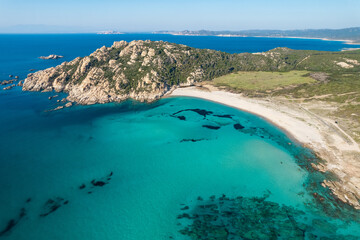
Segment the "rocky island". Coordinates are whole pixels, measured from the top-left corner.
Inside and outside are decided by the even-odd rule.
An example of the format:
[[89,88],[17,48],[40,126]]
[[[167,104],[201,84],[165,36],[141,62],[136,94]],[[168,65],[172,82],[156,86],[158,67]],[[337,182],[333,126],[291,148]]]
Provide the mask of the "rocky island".
[[39,57],[40,59],[49,60],[49,59],[52,60],[63,58],[64,57],[60,55],[56,55],[52,54],[48,56],[41,56]]

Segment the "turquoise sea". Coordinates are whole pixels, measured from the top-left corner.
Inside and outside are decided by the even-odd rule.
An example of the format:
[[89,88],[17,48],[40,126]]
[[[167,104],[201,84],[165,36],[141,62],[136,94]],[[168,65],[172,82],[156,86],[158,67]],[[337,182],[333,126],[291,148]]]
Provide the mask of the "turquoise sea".
[[[57,106],[56,100],[63,98],[64,93],[52,100],[47,99],[55,93],[23,92],[17,87],[7,91],[0,90],[0,239],[122,239],[127,240],[150,239],[295,239],[360,239],[360,214],[334,199],[326,188],[321,187],[322,180],[335,176],[311,171],[311,164],[319,161],[310,150],[304,148],[276,127],[256,116],[222,105],[199,99],[180,97],[163,99],[151,104],[128,101],[123,103],[88,106],[78,106],[55,112],[45,111]],[[110,46],[113,41],[139,39],[164,40],[204,48],[209,48],[231,52],[258,52],[281,46],[299,49],[310,49],[338,51],[348,46],[340,42],[298,39],[194,37],[146,34],[106,35],[84,34],[62,35],[0,35],[0,80],[7,80],[9,74],[19,75],[22,80],[31,69],[43,69],[80,56],[85,56],[103,45]],[[49,54],[58,54],[66,56],[63,60],[45,61],[36,57]]]

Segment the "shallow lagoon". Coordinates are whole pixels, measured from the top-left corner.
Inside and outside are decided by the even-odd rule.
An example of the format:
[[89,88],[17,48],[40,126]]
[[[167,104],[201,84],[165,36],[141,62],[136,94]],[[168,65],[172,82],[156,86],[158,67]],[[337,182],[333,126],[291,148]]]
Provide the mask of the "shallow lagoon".
[[[310,220],[313,215],[322,217],[315,205],[313,195],[307,190],[309,174],[296,164],[295,156],[311,156],[311,153],[292,142],[278,129],[257,117],[219,104],[193,98],[174,98],[164,99],[152,104],[143,104],[129,101],[125,103],[90,106],[78,106],[58,112],[43,112],[51,106],[46,93],[21,93],[15,89],[8,92],[6,98],[17,97],[18,101],[0,102],[2,117],[0,147],[1,156],[0,181],[0,229],[4,229],[10,219],[15,219],[17,224],[3,236],[8,239],[167,239],[188,239],[177,231],[192,223],[193,219],[177,217],[185,212],[191,214],[214,194],[217,199],[225,194],[230,200],[240,196],[248,198],[267,196],[266,201],[274,202],[304,211]],[[358,225],[339,222],[336,226],[343,226],[343,233],[360,234]],[[24,217],[18,217],[23,207],[26,213]],[[16,105],[23,101],[23,109]],[[218,129],[205,126],[220,127]],[[51,211],[54,206],[59,207]],[[349,225],[352,229],[346,230]]]

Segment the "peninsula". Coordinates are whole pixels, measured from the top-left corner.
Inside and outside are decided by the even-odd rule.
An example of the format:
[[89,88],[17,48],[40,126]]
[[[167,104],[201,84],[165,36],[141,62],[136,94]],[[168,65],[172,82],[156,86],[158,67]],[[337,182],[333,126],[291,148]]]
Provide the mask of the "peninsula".
[[187,96],[198,97],[226,104],[262,116],[285,130],[297,140],[315,151],[325,162],[312,167],[316,170],[331,173],[336,177],[322,182],[323,187],[329,188],[338,199],[359,209],[360,186],[360,150],[358,144],[360,140],[360,81],[359,77],[360,65],[360,51],[332,52],[293,50],[286,48],[277,48],[266,52],[253,54],[249,53],[231,54],[213,50],[192,48],[187,46],[159,41],[135,41],[129,42],[116,42],[110,47],[103,47],[83,58],[78,57],[70,62],[65,62],[58,66],[29,74],[23,85],[23,90],[67,92],[69,101],[81,104],[90,104],[114,102],[120,102],[130,98],[140,101],[150,102],[165,96]]

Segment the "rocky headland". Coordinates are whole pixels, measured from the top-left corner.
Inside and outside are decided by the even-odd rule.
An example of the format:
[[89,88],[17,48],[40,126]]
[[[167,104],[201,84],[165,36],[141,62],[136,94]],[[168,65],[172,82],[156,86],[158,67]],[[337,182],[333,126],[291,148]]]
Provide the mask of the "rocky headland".
[[23,85],[23,90],[34,91],[45,91],[68,92],[68,100],[82,104],[89,104],[113,102],[119,102],[130,98],[140,101],[152,101],[158,99],[176,87],[189,86],[196,82],[207,80],[236,71],[248,71],[265,70],[270,71],[289,70],[290,64],[285,62],[281,53],[294,50],[283,48],[274,49],[264,54],[253,54],[249,53],[231,54],[213,50],[192,48],[187,46],[159,41],[144,41],[140,40],[129,42],[122,41],[116,42],[110,47],[103,46],[88,56],[81,58],[79,57],[69,62],[65,62],[58,66],[29,74]]
[[[205,67],[207,65],[213,65],[217,64],[217,58],[228,57],[231,55],[210,50],[204,50],[196,49],[181,45],[162,42],[138,41],[127,42],[122,41],[116,42],[110,47],[103,47],[97,50],[90,55],[82,58],[78,57],[70,62],[65,62],[58,66],[33,73],[28,75],[24,82],[23,90],[38,91],[48,91],[65,92],[69,93],[68,100],[76,102],[80,104],[89,104],[113,102],[119,102],[131,98],[140,101],[152,101],[159,98],[168,92],[175,86],[188,86],[194,83],[208,78],[211,74],[215,75],[219,74],[209,72]],[[220,70],[222,74],[229,73],[229,68]]]

